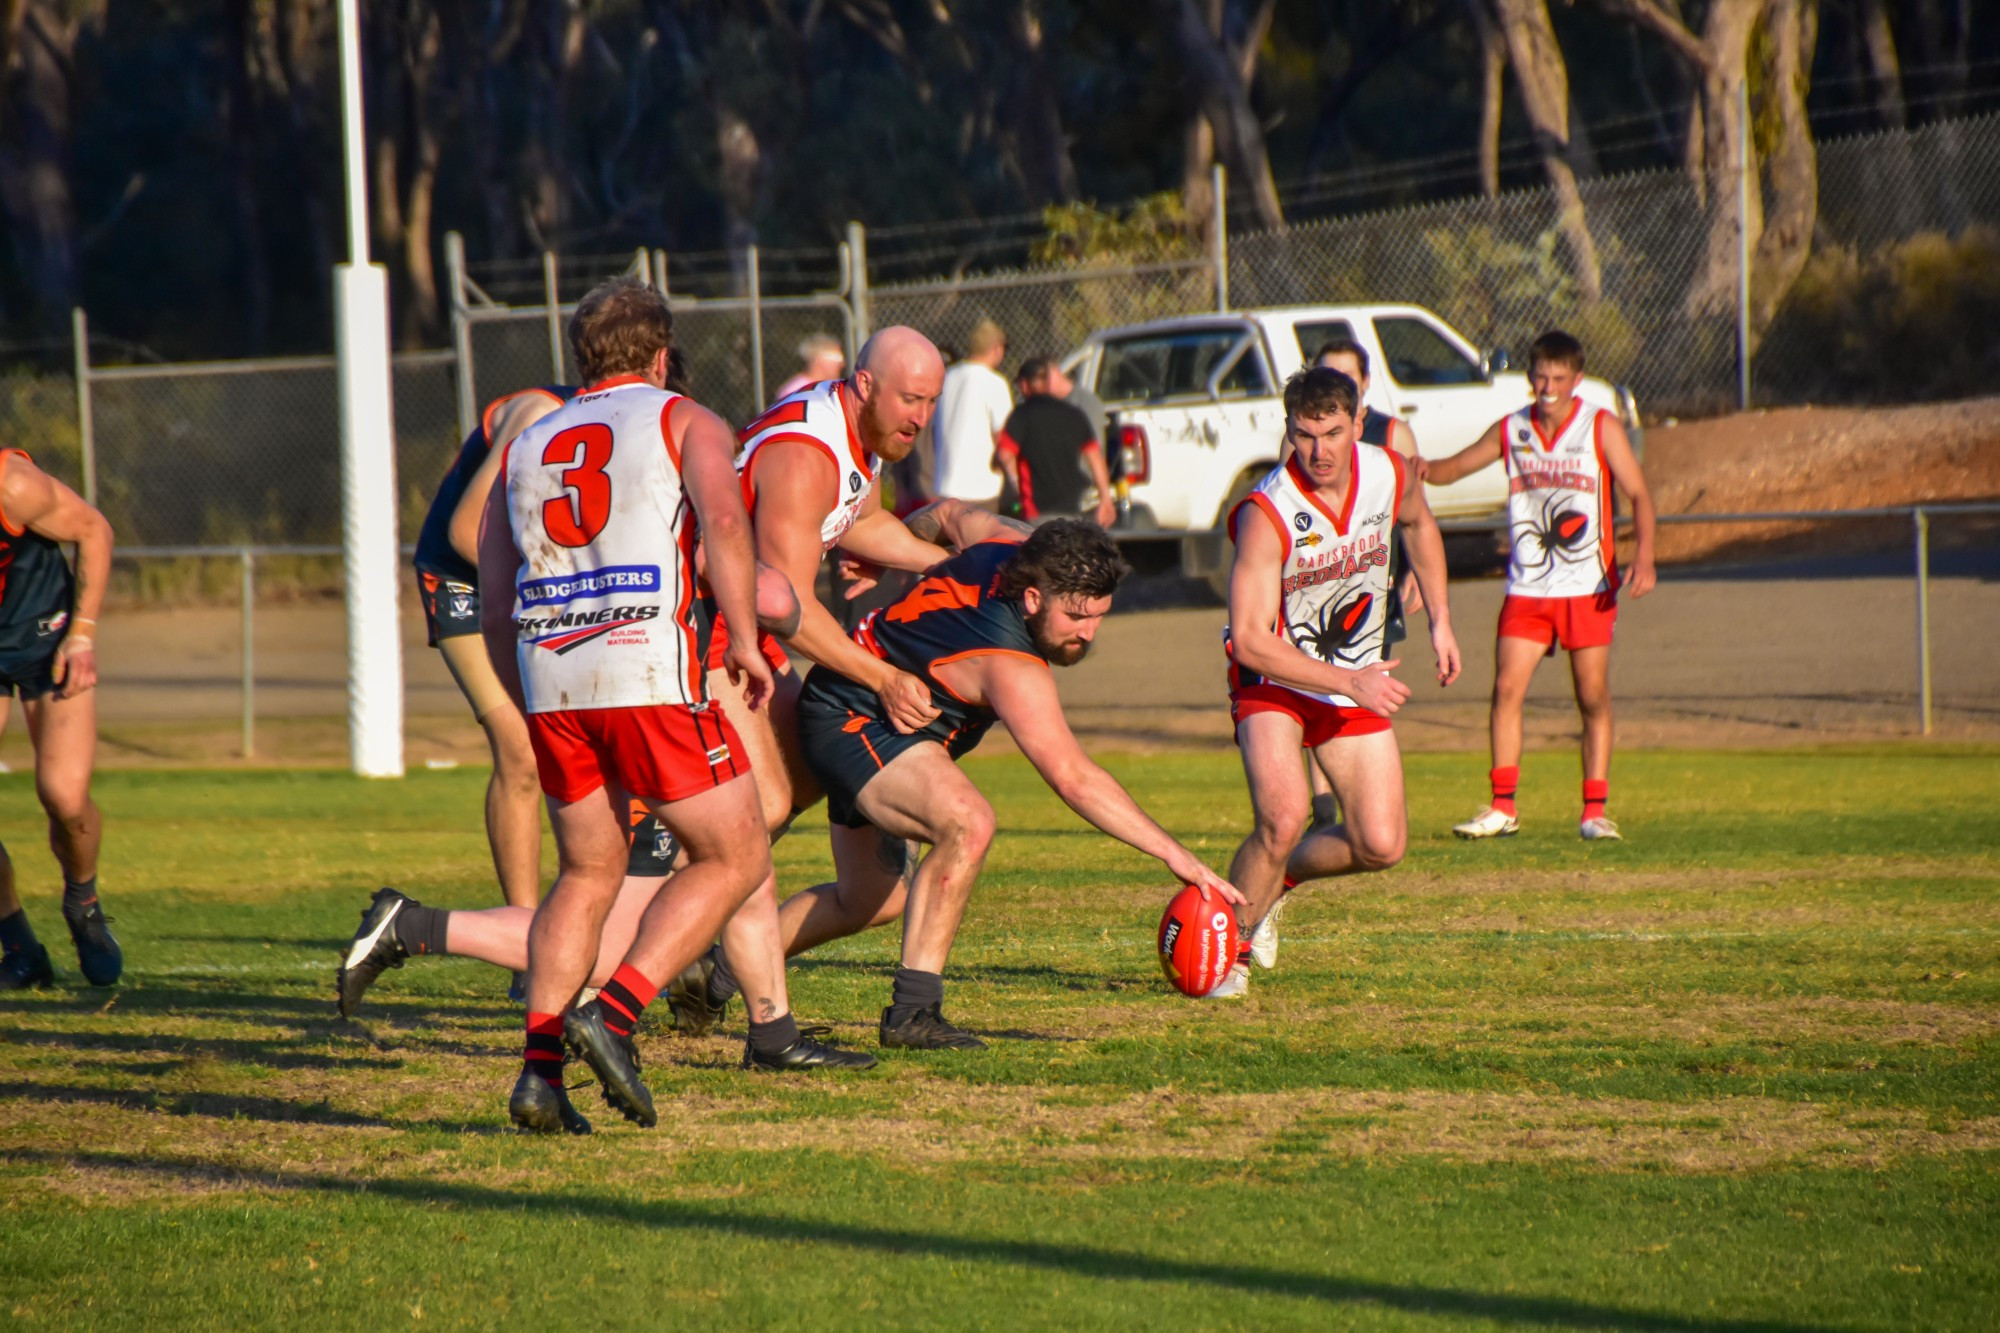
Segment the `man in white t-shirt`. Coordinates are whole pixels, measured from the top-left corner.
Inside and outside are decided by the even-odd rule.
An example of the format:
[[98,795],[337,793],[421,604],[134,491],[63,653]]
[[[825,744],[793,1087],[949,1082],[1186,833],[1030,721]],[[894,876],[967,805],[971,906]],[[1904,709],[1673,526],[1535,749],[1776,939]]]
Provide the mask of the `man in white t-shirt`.
[[934,484],[937,495],[996,509],[1003,480],[994,462],[998,439],[1013,405],[1009,386],[998,370],[1007,352],[1004,331],[988,318],[972,329],[965,358],[950,368],[945,375],[933,425],[936,458]]

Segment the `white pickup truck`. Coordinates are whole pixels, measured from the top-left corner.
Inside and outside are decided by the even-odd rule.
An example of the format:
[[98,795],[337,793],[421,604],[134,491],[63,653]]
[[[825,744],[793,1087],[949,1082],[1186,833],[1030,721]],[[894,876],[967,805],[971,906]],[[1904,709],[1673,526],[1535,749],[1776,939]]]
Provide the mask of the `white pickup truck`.
[[[1259,309],[1169,319],[1099,331],[1063,360],[1075,382],[1093,391],[1109,411],[1112,467],[1129,487],[1129,507],[1115,531],[1123,542],[1179,539],[1181,569],[1194,577],[1226,578],[1227,546],[1218,528],[1230,510],[1278,460],[1283,430],[1282,386],[1324,343],[1348,337],[1367,349],[1372,376],[1367,404],[1409,423],[1426,457],[1441,458],[1470,445],[1492,423],[1529,401],[1527,376],[1508,370],[1505,352],[1483,354],[1433,312],[1413,305],[1327,305]],[[1447,487],[1426,487],[1431,507],[1440,518],[1482,518],[1504,508],[1507,481],[1498,462]],[[1640,446],[1637,405],[1627,389],[1587,376],[1578,396],[1616,411]]]

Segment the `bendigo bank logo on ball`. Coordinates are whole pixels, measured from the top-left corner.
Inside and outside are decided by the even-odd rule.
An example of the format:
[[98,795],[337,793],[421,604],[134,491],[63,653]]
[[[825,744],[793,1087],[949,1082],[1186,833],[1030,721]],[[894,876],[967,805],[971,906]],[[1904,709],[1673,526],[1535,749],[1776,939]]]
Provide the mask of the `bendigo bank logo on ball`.
[[1234,961],[1238,943],[1238,928],[1233,914],[1215,901],[1204,900],[1198,888],[1189,885],[1173,898],[1162,919],[1158,940],[1161,965],[1169,983],[1183,993],[1194,997],[1207,993],[1227,974]]

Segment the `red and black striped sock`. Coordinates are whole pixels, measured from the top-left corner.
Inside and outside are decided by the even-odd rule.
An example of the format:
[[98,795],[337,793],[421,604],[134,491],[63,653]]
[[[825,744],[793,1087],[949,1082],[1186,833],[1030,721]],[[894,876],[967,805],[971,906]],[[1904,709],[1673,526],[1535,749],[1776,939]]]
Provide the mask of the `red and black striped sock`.
[[646,1006],[658,995],[658,987],[630,964],[622,964],[601,989],[596,1002],[601,1006],[606,1028],[618,1036],[631,1036]]
[[526,1037],[524,1057],[527,1070],[541,1077],[553,1087],[560,1089],[563,1081],[564,1053],[561,1015],[530,1012],[526,1018]]
[[1582,782],[1583,808],[1582,820],[1587,821],[1605,816],[1609,785],[1608,780],[1593,780],[1587,779]]
[[1515,817],[1517,813],[1515,800],[1518,788],[1520,771],[1518,765],[1491,768],[1489,775],[1492,788],[1491,808],[1508,817]]

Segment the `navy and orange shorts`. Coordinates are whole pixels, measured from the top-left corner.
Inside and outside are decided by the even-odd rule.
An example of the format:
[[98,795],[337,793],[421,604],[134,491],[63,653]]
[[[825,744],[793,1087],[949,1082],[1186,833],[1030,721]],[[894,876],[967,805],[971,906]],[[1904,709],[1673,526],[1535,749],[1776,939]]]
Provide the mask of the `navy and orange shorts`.
[[1237,688],[1230,694],[1232,721],[1240,725],[1247,717],[1260,713],[1277,713],[1291,718],[1301,726],[1303,748],[1316,748],[1334,739],[1371,735],[1393,729],[1391,720],[1362,707],[1336,704],[1301,694],[1284,686],[1263,682]]
[[1499,616],[1498,637],[1527,639],[1542,646],[1552,654],[1558,644],[1566,651],[1611,645],[1617,616],[1617,598],[1614,590],[1596,594],[1550,598],[1510,594],[1505,597]]
[[564,804],[579,801],[604,785],[619,788],[632,796],[664,804],[689,798],[751,772],[748,757],[721,707],[711,701],[691,706],[670,704],[530,713],[527,720],[542,790]]

